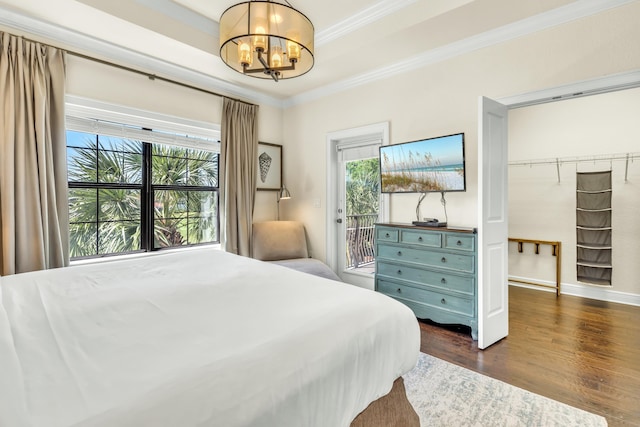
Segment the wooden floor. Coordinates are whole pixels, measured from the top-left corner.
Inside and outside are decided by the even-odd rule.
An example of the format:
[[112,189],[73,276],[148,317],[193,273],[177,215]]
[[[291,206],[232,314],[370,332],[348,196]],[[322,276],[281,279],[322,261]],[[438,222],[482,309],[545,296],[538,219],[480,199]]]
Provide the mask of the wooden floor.
[[479,350],[465,328],[448,329],[421,321],[421,351],[530,391],[603,416],[611,427],[640,426],[640,307],[612,303],[563,295],[557,297],[552,293],[510,286],[510,324],[508,337],[484,350]]

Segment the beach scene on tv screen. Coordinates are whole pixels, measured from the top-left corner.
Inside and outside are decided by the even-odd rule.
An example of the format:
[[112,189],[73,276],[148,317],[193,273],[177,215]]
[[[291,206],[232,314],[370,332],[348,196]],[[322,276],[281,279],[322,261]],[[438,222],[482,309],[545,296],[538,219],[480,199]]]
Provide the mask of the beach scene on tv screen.
[[464,167],[463,138],[462,134],[395,145],[381,147],[381,192],[418,192],[441,191],[461,191],[465,189],[464,180]]

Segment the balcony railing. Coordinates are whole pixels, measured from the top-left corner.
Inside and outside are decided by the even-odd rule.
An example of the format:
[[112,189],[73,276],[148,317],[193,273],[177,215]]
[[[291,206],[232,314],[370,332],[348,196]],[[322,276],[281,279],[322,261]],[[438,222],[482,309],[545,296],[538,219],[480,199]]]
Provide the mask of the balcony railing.
[[371,265],[374,261],[374,225],[378,218],[378,214],[363,214],[361,215],[352,215],[346,217],[346,227],[347,268],[353,269],[360,268],[367,265]]

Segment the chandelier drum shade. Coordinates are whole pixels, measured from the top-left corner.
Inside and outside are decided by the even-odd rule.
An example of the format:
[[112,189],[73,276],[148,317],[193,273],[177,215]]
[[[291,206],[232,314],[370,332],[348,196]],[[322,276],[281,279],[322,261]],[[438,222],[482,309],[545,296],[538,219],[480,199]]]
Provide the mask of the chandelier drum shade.
[[240,3],[230,7],[220,16],[220,56],[227,65],[237,71],[249,76],[277,81],[295,77],[305,74],[314,66],[314,27],[307,17],[289,5],[265,0],[255,0]]

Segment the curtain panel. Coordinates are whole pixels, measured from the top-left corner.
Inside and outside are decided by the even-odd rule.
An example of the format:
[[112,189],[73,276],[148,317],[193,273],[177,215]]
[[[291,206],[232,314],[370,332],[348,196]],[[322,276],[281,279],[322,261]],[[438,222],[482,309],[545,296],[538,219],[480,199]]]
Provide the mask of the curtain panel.
[[65,89],[65,51],[27,40],[0,31],[0,99],[2,103],[2,120],[0,128],[0,274],[4,275],[65,266],[69,263],[67,176],[64,103]]
[[257,116],[258,112],[258,106],[224,98],[221,125],[220,185],[221,199],[221,242],[225,251],[245,256],[251,256],[251,239],[257,174],[258,132]]

